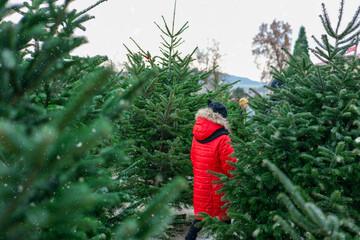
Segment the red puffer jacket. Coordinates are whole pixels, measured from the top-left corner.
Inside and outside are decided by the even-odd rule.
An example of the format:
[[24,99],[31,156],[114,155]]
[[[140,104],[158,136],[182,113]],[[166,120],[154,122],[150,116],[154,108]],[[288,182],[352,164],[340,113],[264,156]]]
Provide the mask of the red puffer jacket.
[[235,162],[236,159],[228,156],[234,151],[230,143],[231,141],[228,135],[222,135],[207,143],[200,143],[199,141],[205,141],[216,131],[222,128],[226,129],[230,134],[230,127],[226,119],[219,114],[214,112],[209,108],[199,109],[196,115],[196,122],[193,129],[193,139],[191,153],[191,159],[193,167],[194,179],[193,204],[196,219],[203,220],[197,214],[203,211],[213,217],[218,217],[221,221],[226,215],[226,209],[220,208],[226,203],[221,201],[222,194],[215,193],[221,188],[222,184],[214,184],[213,181],[219,180],[219,178],[207,172],[209,170],[216,172],[225,174],[231,177],[228,171],[234,169],[226,162],[229,160]]

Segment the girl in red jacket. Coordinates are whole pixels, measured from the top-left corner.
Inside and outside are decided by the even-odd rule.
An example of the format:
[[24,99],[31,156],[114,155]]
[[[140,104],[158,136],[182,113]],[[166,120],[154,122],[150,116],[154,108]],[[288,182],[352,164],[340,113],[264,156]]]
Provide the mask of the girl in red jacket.
[[226,203],[220,200],[223,195],[215,193],[221,188],[222,184],[216,184],[212,182],[220,179],[209,173],[208,170],[224,174],[231,177],[229,170],[234,170],[226,161],[236,162],[236,159],[229,156],[234,151],[231,145],[231,141],[228,135],[231,133],[230,127],[227,118],[227,108],[221,103],[208,100],[208,107],[199,110],[195,115],[196,122],[193,129],[193,139],[191,151],[191,161],[193,166],[194,180],[193,203],[194,207],[195,219],[190,228],[185,240],[195,240],[201,228],[193,226],[203,219],[197,215],[201,212],[209,214],[212,217],[216,217],[229,223],[231,221],[227,218],[226,209],[220,208]]

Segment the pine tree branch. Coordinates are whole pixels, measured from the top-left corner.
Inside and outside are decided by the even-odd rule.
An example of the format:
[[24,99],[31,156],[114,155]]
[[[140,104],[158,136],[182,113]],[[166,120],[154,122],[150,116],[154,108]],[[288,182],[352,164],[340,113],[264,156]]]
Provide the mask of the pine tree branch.
[[75,19],[76,18],[86,13],[100,4],[108,0],[97,0],[99,1],[89,7],[81,11],[75,15]]
[[146,56],[146,52],[139,46],[141,45],[138,45],[136,41],[131,37],[130,38],[133,42],[144,55]]
[[345,36],[356,29],[352,28],[357,20],[360,13],[360,6],[359,6],[352,19],[348,24],[344,31],[338,36],[338,39],[342,39]]
[[336,38],[337,38],[337,37],[333,29],[332,28],[330,20],[324,3],[322,3],[323,13],[324,17],[320,16],[322,22],[324,27],[325,27],[325,29],[331,37]]
[[292,239],[297,240],[301,240],[301,239],[298,233],[294,231],[294,230],[284,219],[277,215],[274,218],[275,221],[279,222],[282,227],[292,238]]
[[321,57],[316,50],[310,48],[310,51],[322,62],[326,64],[329,64],[329,61],[324,58]]
[[38,174],[43,170],[42,166],[45,160],[46,153],[48,148],[55,139],[54,136],[54,132],[49,131],[47,134],[43,134],[41,141],[38,143],[37,148],[33,150],[37,155],[29,156],[29,160],[34,160],[34,162],[29,176],[23,179],[22,185],[24,190],[18,193],[14,199],[8,204],[10,204],[5,210],[0,217],[0,232],[4,232],[6,226],[6,222],[21,202],[24,197],[30,192],[34,183],[37,179]]
[[176,6],[177,0],[175,0],[174,5],[173,17],[172,24],[172,28],[170,36],[171,40],[170,42],[168,62],[168,70],[170,77],[172,72],[172,70],[171,72],[172,56],[174,38],[174,34],[173,36],[174,32],[175,19],[176,11]]
[[313,34],[312,36],[313,40],[322,48],[325,50],[327,49],[325,45],[323,45]]
[[[168,33],[163,30],[155,21],[154,23],[165,36],[169,36]],[[163,17],[162,15],[163,20],[165,23],[166,25],[166,22]]]
[[176,36],[180,35],[180,34],[186,30],[189,26],[188,25],[187,26],[188,22],[186,22],[175,35]]
[[5,158],[2,152],[0,152],[0,162],[2,162],[5,167],[9,167],[10,165],[5,159]]
[[338,35],[338,32],[342,18],[343,14],[344,0],[341,0],[340,6],[338,19],[338,23],[336,29],[336,35]]
[[308,216],[311,216],[312,214],[308,208],[306,207],[306,203],[295,188],[293,184],[291,184],[290,180],[287,178],[285,174],[280,171],[277,167],[268,160],[264,160],[263,163],[266,167],[267,166],[280,181],[284,186],[288,193],[293,197],[299,208],[303,210]]

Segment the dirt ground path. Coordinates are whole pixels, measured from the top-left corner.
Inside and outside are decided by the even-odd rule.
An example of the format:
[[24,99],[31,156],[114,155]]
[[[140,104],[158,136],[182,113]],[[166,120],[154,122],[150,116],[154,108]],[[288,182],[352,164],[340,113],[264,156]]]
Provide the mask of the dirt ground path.
[[[190,225],[194,218],[194,212],[193,208],[183,208],[182,210],[178,211],[176,211],[176,214],[179,215],[186,214],[185,224],[179,224],[173,225],[174,228],[170,231],[168,235],[170,234],[171,235],[169,239],[174,240],[184,240],[187,233],[189,229]],[[197,240],[212,240],[215,238],[213,237],[209,237],[205,236],[205,234],[200,232],[197,238]],[[159,238],[152,238],[149,240],[159,240]]]
[[[185,226],[184,231],[181,235],[179,235],[173,238],[170,239],[175,240],[184,240],[188,230],[188,227],[186,227]],[[197,240],[212,240],[215,238],[211,237],[207,237],[200,233],[198,237],[197,236]]]
[[[171,237],[171,240],[184,240],[189,228],[189,226],[185,226],[184,225],[177,227],[177,235],[173,237]],[[203,234],[199,233],[197,240],[212,240],[215,238],[211,237],[208,237]]]
[[[175,240],[184,240],[187,233],[189,229],[189,226],[188,226],[183,225],[179,226],[177,230],[178,234],[176,237],[170,239]],[[187,222],[191,222],[194,217],[194,212],[193,208],[185,208],[180,211],[177,211],[176,215],[177,214],[186,214],[186,220]],[[200,231],[198,238],[197,236],[197,240],[213,240],[213,237],[205,237],[203,233],[202,235]]]
[[[174,229],[171,230],[171,235],[173,235],[169,238],[172,240],[184,240],[187,233],[189,229],[190,223],[194,218],[194,213],[193,208],[184,208],[180,211],[176,211],[176,214],[179,215],[186,214],[186,217],[185,222],[188,224],[184,224],[174,225]],[[211,237],[208,237],[204,234],[200,232],[197,238],[197,240],[212,240],[215,238]],[[153,238],[149,240],[160,240],[157,238]]]

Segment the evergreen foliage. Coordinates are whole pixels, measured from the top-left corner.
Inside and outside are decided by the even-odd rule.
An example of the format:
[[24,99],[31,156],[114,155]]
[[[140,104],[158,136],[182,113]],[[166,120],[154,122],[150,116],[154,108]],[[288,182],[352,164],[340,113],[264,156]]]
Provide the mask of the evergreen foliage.
[[234,98],[239,99],[243,97],[246,97],[247,95],[244,89],[240,87],[236,87],[238,88],[235,88],[232,92],[231,96]]
[[[274,77],[285,85],[280,89],[268,87],[275,92],[271,97],[258,95],[250,99],[249,105],[257,113],[252,119],[252,124],[247,125],[247,135],[241,139],[233,137],[235,156],[238,160],[232,180],[222,175],[224,199],[230,200],[228,213],[233,219],[231,226],[216,225],[217,221],[207,218],[206,228],[217,233],[217,239],[249,239],[255,237],[259,239],[290,239],[282,228],[293,229],[302,240],[306,236],[313,239],[340,239],[342,235],[349,239],[359,234],[357,226],[360,222],[359,193],[359,175],[360,98],[360,60],[354,56],[349,59],[343,55],[349,47],[358,43],[360,7],[350,22],[341,33],[339,29],[344,1],[341,2],[339,21],[334,29],[331,25],[325,6],[321,19],[327,34],[322,35],[321,42],[314,37],[319,46],[311,51],[324,62],[324,66],[315,65],[306,58],[295,60],[293,66],[296,73],[290,77],[284,72],[275,71]],[[279,194],[285,191],[288,185],[284,187],[261,163],[267,159],[291,179],[297,192],[291,192],[284,206],[277,198]],[[311,211],[304,212],[303,203],[311,203]],[[300,205],[297,201],[298,192],[304,200]],[[301,224],[303,219],[310,219],[305,227]],[[274,224],[275,215],[277,220],[282,224]],[[292,200],[297,204],[289,205]],[[294,216],[299,212],[303,215]],[[327,221],[322,218],[328,216]],[[339,220],[338,226],[335,219]],[[284,195],[280,195],[282,200]]]
[[292,75],[294,74],[294,70],[292,65],[294,65],[295,61],[297,61],[301,60],[302,57],[306,58],[310,58],[309,53],[309,48],[307,39],[306,34],[305,27],[303,26],[301,26],[299,32],[297,40],[296,40],[292,56],[293,58],[290,59],[290,61],[288,69],[287,68],[288,75]]
[[[184,58],[178,50],[179,45],[183,43],[181,35],[188,27],[187,22],[177,31],[174,27],[176,3],[175,5],[172,25],[170,27],[163,17],[164,27],[157,25],[162,33],[161,56],[154,56],[143,50],[134,40],[139,52],[133,52],[127,47],[129,53],[125,80],[129,85],[143,77],[150,79],[142,86],[139,96],[134,100],[134,104],[125,115],[123,121],[128,127],[123,137],[135,140],[130,145],[133,164],[138,164],[139,168],[138,174],[129,179],[131,188],[136,186],[139,198],[152,198],[158,190],[176,176],[186,177],[191,183],[192,170],[190,155],[193,125],[195,121],[194,117],[198,109],[205,107],[207,98],[215,99],[225,88],[229,89],[227,85],[209,93],[199,93],[202,86],[201,82],[208,77],[211,72],[200,72],[190,67],[196,49]],[[191,188],[186,193],[182,194],[176,205],[183,204],[192,204],[192,195]]]
[[[85,14],[104,0],[98,2],[81,12],[67,10],[70,1],[63,2],[39,0],[14,6],[5,1],[0,1],[0,148],[0,239],[111,239],[114,232],[123,239],[147,239],[155,234],[169,222],[169,209],[166,205],[172,200],[185,185],[184,180],[176,179],[148,206],[147,210],[138,214],[139,219],[125,220],[127,216],[134,214],[141,201],[134,201],[130,190],[125,192],[123,187],[126,174],[135,174],[131,168],[122,168],[121,163],[129,159],[125,156],[122,140],[113,131],[119,131],[122,127],[115,124],[123,110],[130,105],[130,101],[146,79],[141,79],[123,92],[119,83],[121,76],[108,67],[103,67],[107,57],[80,58],[71,56],[69,52],[85,42],[85,37],[74,37],[74,29],[86,29],[82,24],[93,17]],[[22,17],[18,23],[13,23],[6,18],[14,12],[20,13]],[[150,219],[157,224],[145,227]]]
[[[278,197],[282,201],[289,211],[291,218],[290,222],[275,214],[274,220],[283,227],[284,230],[290,235],[292,239],[302,239],[297,231],[291,225],[297,224],[296,225],[306,230],[306,239],[316,239],[314,235],[321,236],[325,239],[360,239],[360,228],[354,224],[352,220],[346,219],[339,220],[337,216],[331,214],[327,215],[318,207],[312,202],[307,202],[300,194],[305,192],[300,189],[297,189],[285,175],[274,165],[265,159],[264,163],[282,183],[293,200],[291,200],[285,193],[280,193]],[[308,196],[306,196],[307,199],[312,199]]]
[[301,55],[304,54],[306,55],[304,56],[310,57],[308,48],[309,48],[307,39],[306,34],[305,27],[303,26],[301,26],[299,32],[297,40],[296,40],[292,56],[300,60]]

